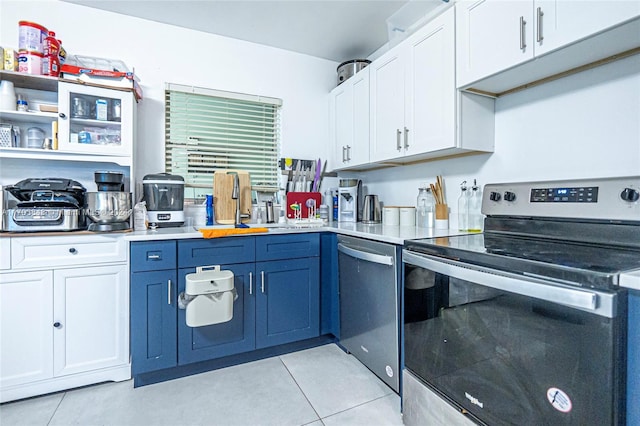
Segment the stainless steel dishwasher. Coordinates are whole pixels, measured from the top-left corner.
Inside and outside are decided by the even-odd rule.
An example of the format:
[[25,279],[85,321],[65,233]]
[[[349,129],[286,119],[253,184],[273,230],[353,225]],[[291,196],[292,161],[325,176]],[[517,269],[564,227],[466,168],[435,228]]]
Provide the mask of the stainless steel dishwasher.
[[339,286],[340,292],[340,344],[399,394],[399,311],[397,249],[395,245],[338,235]]

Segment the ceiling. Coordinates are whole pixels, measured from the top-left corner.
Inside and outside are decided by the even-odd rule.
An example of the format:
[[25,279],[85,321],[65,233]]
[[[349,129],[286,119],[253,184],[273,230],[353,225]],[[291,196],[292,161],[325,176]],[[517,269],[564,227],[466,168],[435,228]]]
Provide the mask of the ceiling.
[[441,0],[232,0],[189,0],[179,1],[157,0],[63,0],[68,2],[113,12],[257,43],[340,62],[348,60],[366,58],[389,41],[387,20],[406,5],[443,3]]

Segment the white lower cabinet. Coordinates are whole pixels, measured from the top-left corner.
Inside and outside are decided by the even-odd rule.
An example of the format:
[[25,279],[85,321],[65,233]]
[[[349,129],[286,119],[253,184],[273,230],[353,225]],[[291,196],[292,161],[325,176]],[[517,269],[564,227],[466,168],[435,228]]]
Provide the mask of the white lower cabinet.
[[0,385],[2,401],[4,402],[5,389],[21,384],[48,379],[53,376],[53,275],[52,271],[8,273],[0,274]]
[[127,269],[125,265],[87,268],[67,269],[54,271],[54,372],[56,376],[71,374],[115,366],[128,363],[128,320],[128,312]]
[[[53,268],[15,272],[17,268],[0,274],[0,402],[4,402],[104,381],[119,381],[130,379],[129,344],[129,296],[128,267],[126,262],[106,264],[79,264],[75,267]],[[81,247],[94,237],[60,237],[60,248]],[[12,238],[19,246],[27,240],[29,246],[35,246],[39,237]],[[51,237],[43,237],[47,243],[51,244]],[[51,247],[54,254],[57,248]]]

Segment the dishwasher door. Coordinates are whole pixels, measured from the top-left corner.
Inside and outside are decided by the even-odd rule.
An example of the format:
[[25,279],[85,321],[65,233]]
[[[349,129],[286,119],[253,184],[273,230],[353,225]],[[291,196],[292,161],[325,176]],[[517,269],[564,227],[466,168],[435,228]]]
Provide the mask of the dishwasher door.
[[340,304],[340,343],[368,368],[395,391],[399,394],[399,336],[398,271],[396,246],[352,237],[338,236],[338,249]]

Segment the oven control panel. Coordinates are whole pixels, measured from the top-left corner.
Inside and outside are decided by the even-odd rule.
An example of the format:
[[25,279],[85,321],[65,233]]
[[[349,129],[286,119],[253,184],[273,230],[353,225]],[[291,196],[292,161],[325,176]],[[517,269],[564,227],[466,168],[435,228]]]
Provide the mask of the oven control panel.
[[570,218],[602,220],[616,220],[640,222],[640,176],[630,177],[553,181],[486,184],[483,193],[482,213],[489,216],[508,216]]
[[530,202],[569,202],[596,203],[598,199],[598,187],[556,187],[552,188],[532,188],[530,194]]

